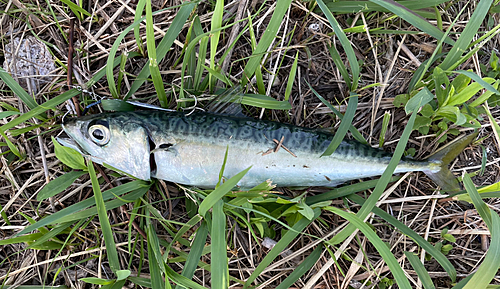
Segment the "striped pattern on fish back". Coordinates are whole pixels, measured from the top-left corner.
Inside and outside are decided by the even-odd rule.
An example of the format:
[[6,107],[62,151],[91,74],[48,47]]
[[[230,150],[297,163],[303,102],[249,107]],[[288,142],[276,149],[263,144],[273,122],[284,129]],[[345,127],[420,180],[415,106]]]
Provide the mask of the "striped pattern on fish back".
[[[293,151],[301,151],[310,153],[321,154],[325,151],[333,137],[333,134],[316,129],[302,127],[276,122],[204,113],[194,113],[188,116],[183,113],[177,112],[149,111],[139,111],[132,113],[138,118],[134,120],[130,113],[112,116],[116,118],[123,118],[123,122],[140,121],[151,133],[156,132],[169,134],[176,139],[180,138],[189,141],[223,145],[236,143],[240,146],[265,145],[272,147],[276,145],[272,139],[279,140],[284,136],[283,145]],[[340,157],[370,159],[390,158],[391,154],[354,141],[344,140],[334,153]]]

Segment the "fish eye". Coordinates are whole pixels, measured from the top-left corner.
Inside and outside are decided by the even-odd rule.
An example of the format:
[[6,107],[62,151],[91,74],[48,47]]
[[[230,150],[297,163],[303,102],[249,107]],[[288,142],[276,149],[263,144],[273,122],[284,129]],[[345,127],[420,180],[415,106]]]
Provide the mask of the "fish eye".
[[97,144],[98,145],[105,145],[109,142],[110,138],[110,134],[109,130],[106,126],[99,124],[95,124],[97,125],[93,125],[89,128],[88,132],[93,142]]

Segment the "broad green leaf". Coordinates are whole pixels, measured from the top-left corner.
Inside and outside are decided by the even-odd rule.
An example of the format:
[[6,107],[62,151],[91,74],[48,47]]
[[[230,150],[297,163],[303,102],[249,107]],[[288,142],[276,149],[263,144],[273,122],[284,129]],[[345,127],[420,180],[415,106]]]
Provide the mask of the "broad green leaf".
[[37,195],[37,200],[40,201],[47,199],[63,191],[71,185],[77,179],[87,173],[82,171],[73,171],[64,174],[57,178],[51,181],[47,184],[45,186]]
[[408,115],[409,114],[417,110],[429,102],[434,99],[434,95],[426,88],[422,90],[408,101],[405,107],[405,111]]
[[[452,95],[446,105],[459,105],[464,103],[470,99],[475,95],[482,89],[484,89],[483,85],[478,82],[474,82],[468,86],[460,92],[454,95]],[[485,77],[484,82],[490,84],[496,81],[495,80],[490,78],[486,78]]]
[[118,282],[119,280],[123,280],[126,279],[129,275],[130,277],[131,272],[130,270],[119,270],[115,272]]
[[448,95],[450,82],[447,75],[446,74],[441,68],[437,67],[433,69],[433,76],[436,93],[436,96],[438,101],[438,105],[439,107],[443,105]]
[[112,284],[116,281],[114,280],[105,279],[93,277],[86,277],[88,278],[84,278],[78,279],[81,281],[92,284],[101,285],[107,285]]
[[52,137],[52,141],[54,145],[54,148],[56,156],[60,161],[69,167],[74,169],[87,171],[87,167],[85,164],[84,158],[83,157],[80,153],[73,149],[68,147],[62,146],[56,141],[54,137]]
[[453,73],[461,74],[465,75],[483,86],[483,88],[484,88],[498,95],[500,95],[500,93],[496,88],[491,85],[495,80],[496,79],[488,78],[482,78],[474,72],[470,71],[460,70],[458,70]]
[[[493,92],[488,90],[489,91],[486,91],[476,99],[469,104],[469,106],[474,107],[476,107],[482,104],[486,101],[492,96],[495,94]],[[499,83],[500,85],[500,80],[498,80],[492,84],[493,88],[498,89]]]

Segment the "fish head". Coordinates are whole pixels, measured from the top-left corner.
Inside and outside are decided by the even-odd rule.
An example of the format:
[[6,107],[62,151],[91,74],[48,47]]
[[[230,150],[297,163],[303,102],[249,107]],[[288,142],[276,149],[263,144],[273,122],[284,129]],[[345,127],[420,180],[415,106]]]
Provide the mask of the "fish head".
[[90,157],[94,162],[111,166],[118,170],[142,180],[150,180],[151,174],[150,163],[150,152],[149,135],[142,123],[120,114],[100,114],[76,118],[71,118],[63,121],[62,128],[69,138],[58,138],[59,142],[80,152],[82,155]]

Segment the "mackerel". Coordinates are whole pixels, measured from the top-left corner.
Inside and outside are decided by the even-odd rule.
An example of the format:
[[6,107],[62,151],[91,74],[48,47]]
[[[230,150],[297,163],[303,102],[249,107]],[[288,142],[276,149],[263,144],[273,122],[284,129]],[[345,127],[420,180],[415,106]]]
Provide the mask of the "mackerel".
[[[247,168],[252,167],[237,185],[241,187],[249,188],[269,180],[275,185],[283,187],[312,186],[323,186],[332,187],[350,180],[378,176],[384,172],[388,165],[392,155],[386,152],[352,140],[344,140],[331,156],[321,156],[335,135],[321,130],[295,126],[276,122],[204,113],[194,113],[189,115],[179,112],[150,111],[106,113],[69,119],[63,122],[62,128],[70,138],[58,138],[63,145],[71,147],[88,156],[96,163],[106,164],[142,180],[160,179],[182,184],[211,189],[217,185],[226,152],[227,158],[222,177],[228,179]],[[474,134],[458,139],[427,160],[418,161],[402,158],[394,173],[422,171],[445,190],[454,191],[459,189],[458,183],[446,166],[475,138]]]

